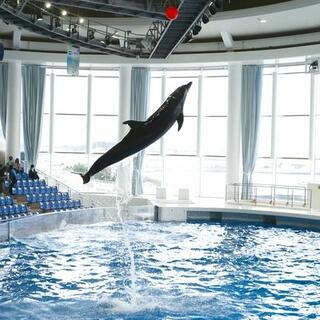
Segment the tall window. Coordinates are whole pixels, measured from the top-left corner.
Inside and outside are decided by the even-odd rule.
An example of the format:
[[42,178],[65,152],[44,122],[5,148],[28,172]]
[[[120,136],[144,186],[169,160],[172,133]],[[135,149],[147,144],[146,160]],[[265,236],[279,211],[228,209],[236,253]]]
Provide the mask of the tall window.
[[317,136],[313,133],[314,121],[317,117],[314,111],[315,107],[314,90],[315,86],[316,76],[306,72],[305,65],[276,66],[276,68],[265,68],[263,83],[262,108],[258,158],[253,178],[254,182],[266,184],[289,185],[305,185],[313,180],[314,173],[313,166],[315,159],[312,145],[317,140]]
[[189,91],[184,107],[184,123],[182,128],[178,133],[177,124],[173,126],[167,134],[159,141],[147,148],[143,167],[144,185],[144,191],[148,194],[154,194],[157,186],[166,186],[169,195],[176,195],[179,188],[188,188],[194,196],[224,197],[225,184],[226,130],[227,119],[228,89],[227,70],[199,70],[185,71],[173,70],[152,72],[149,116],[153,113],[170,94],[178,87],[192,81],[192,85]]
[[93,182],[87,185],[82,185],[80,177],[74,173],[81,172],[86,172],[93,162],[118,141],[119,78],[119,72],[115,70],[81,70],[78,77],[67,75],[65,69],[48,70],[44,100],[44,113],[41,144],[38,167],[43,170],[50,173],[63,182],[80,191],[105,192],[114,192],[115,173],[112,168],[108,168],[94,177]]

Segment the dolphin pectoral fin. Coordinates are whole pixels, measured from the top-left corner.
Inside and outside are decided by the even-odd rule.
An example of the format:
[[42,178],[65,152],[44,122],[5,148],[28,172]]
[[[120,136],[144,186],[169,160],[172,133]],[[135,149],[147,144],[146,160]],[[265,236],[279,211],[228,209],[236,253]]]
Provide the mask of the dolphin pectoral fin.
[[142,121],[139,121],[130,120],[123,122],[123,124],[127,124],[129,125],[131,129],[133,129],[137,128],[141,126],[146,122]]
[[179,132],[183,124],[184,120],[184,116],[182,112],[181,112],[177,119],[178,125],[178,130]]

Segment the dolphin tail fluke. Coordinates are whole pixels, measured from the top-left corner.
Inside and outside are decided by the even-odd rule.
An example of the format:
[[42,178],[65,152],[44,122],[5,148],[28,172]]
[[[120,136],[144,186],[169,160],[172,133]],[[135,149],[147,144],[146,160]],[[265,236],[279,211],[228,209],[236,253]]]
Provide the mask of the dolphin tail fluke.
[[79,175],[81,176],[83,180],[83,184],[85,184],[89,182],[90,180],[90,175],[86,174],[85,175],[81,174]]

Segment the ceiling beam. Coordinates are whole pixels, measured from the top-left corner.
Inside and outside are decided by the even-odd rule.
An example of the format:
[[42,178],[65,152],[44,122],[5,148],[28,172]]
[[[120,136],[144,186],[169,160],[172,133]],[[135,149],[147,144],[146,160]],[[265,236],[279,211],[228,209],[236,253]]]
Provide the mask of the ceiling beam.
[[163,10],[161,12],[149,4],[150,8],[146,8],[145,4],[134,1],[129,1],[123,0],[115,2],[99,0],[90,1],[86,0],[53,0],[50,2],[54,5],[58,5],[79,8],[87,10],[91,10],[99,12],[106,12],[120,15],[129,16],[135,16],[148,18],[160,20],[166,20]]

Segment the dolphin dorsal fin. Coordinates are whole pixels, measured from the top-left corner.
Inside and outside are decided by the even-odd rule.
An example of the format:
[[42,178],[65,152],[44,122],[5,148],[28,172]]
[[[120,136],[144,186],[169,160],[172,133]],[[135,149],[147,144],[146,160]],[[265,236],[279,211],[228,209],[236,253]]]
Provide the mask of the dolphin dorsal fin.
[[124,122],[122,123],[124,124],[128,124],[132,130],[133,129],[140,127],[146,122],[142,121],[139,121],[129,120]]
[[177,118],[178,126],[178,130],[179,132],[182,126],[184,121],[184,116],[182,111]]

